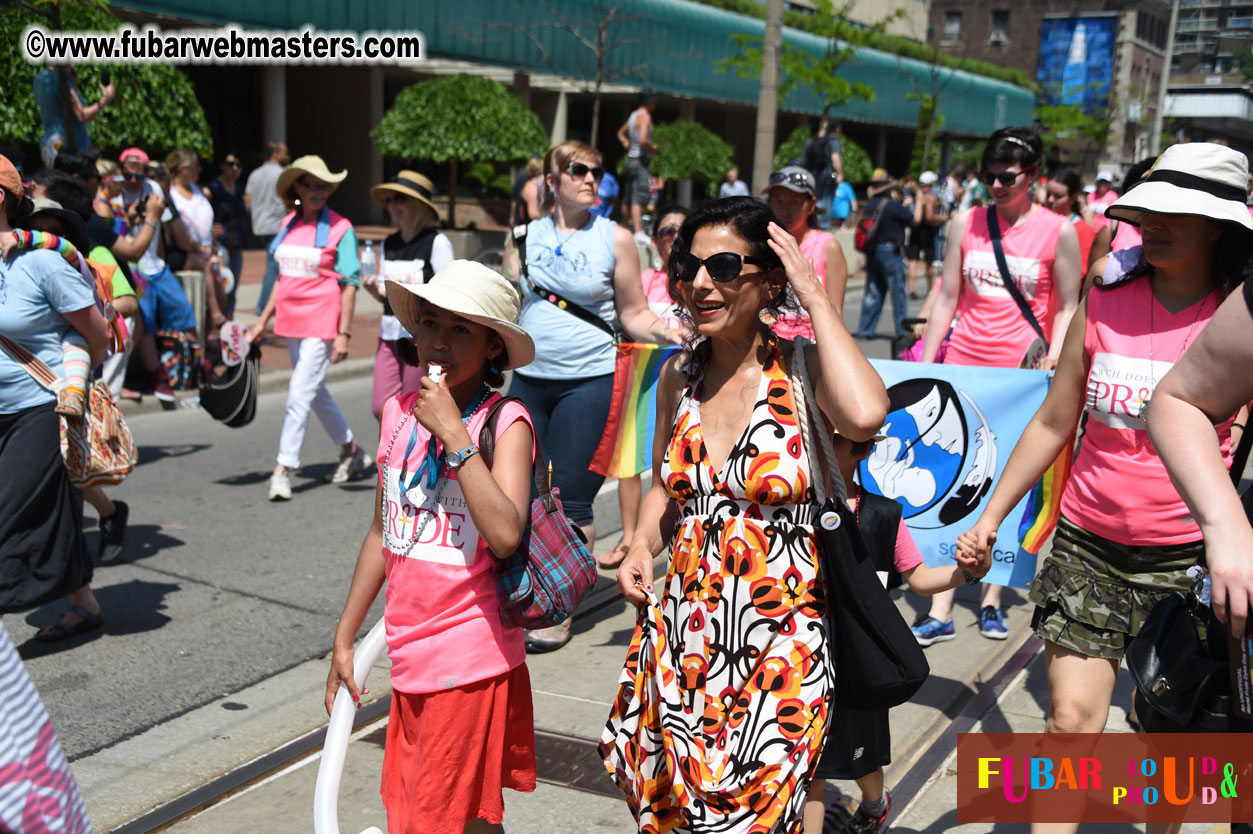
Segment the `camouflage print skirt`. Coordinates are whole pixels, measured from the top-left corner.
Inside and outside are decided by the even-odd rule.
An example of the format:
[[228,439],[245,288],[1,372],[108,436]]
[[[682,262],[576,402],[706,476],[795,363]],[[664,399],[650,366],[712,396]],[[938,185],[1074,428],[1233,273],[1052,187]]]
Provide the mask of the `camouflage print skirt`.
[[1029,597],[1036,606],[1032,622],[1034,633],[1040,638],[1090,657],[1121,659],[1129,642],[1135,637],[1153,607],[1172,592],[1189,588],[1187,569],[1199,560],[1204,550],[1201,541],[1181,545],[1153,546],[1125,545],[1091,534],[1062,517],[1058,523],[1052,551],[1035,577]]

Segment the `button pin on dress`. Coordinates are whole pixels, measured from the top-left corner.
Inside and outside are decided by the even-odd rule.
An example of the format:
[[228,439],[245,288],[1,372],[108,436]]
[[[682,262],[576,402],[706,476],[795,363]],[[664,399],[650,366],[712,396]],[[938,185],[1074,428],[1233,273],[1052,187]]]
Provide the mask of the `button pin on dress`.
[[825,511],[820,516],[820,526],[824,529],[830,531],[836,530],[840,527],[841,519],[838,513],[834,511]]

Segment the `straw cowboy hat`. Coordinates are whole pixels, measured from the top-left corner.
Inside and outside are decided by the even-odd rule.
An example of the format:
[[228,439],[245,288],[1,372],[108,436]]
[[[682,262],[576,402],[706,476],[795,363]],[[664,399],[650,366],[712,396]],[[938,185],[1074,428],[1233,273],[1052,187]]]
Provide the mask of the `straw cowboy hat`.
[[427,284],[404,284],[387,281],[387,297],[395,315],[409,333],[417,332],[419,301],[423,300],[495,331],[504,342],[508,355],[508,362],[498,365],[502,371],[531,364],[535,354],[534,342],[529,334],[516,324],[520,311],[520,301],[517,289],[498,273],[481,263],[465,260],[454,260],[442,268]]
[[1210,143],[1195,142],[1174,145],[1163,152],[1147,175],[1136,187],[1120,197],[1106,209],[1105,216],[1139,226],[1142,213],[1196,216],[1218,221],[1235,223],[1253,231],[1253,220],[1245,203],[1248,180],[1248,161],[1245,155],[1228,147]]
[[330,185],[332,194],[347,175],[346,169],[336,174],[332,174],[320,156],[314,155],[307,155],[298,158],[288,165],[279,176],[276,185],[277,192],[281,197],[286,196],[289,190],[296,180],[305,175],[310,175]]
[[874,197],[883,192],[889,190],[896,185],[896,181],[882,168],[878,168],[874,170],[871,180],[867,183],[867,194],[868,198]]
[[381,205],[385,206],[388,192],[395,192],[412,198],[426,205],[438,216],[439,212],[433,201],[434,191],[434,186],[428,178],[411,170],[402,170],[396,174],[394,178],[371,188],[371,196]]

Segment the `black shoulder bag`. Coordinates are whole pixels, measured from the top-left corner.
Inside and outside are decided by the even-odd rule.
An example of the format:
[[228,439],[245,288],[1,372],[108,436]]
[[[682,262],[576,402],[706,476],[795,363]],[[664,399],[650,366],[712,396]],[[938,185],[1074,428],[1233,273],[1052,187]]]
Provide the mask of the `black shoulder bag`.
[[620,341],[620,334],[598,316],[580,305],[536,284],[529,274],[526,253],[527,224],[520,224],[512,229],[512,236],[519,259],[519,266],[524,290],[529,283],[530,290],[538,296],[579,319],[605,332],[616,342]]
[[805,366],[804,347],[808,340],[799,337],[795,342],[791,370],[793,396],[804,445],[810,458],[811,480],[817,502],[814,527],[827,600],[828,644],[835,668],[834,704],[864,710],[882,710],[904,703],[914,695],[929,675],[929,665],[922,649],[878,577],[853,513],[848,508],[845,487],[836,462],[829,431],[815,401]]
[[1010,273],[1002,242],[1002,237],[996,210],[994,206],[988,206],[987,211],[987,222],[996,260],[1004,285],[1017,305],[1022,315],[1044,342],[1047,350],[1049,345],[1049,340]]

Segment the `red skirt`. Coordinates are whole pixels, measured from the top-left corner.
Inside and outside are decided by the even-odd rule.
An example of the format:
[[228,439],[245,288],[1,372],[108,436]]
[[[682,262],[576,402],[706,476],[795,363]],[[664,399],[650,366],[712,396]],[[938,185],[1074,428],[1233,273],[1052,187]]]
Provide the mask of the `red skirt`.
[[410,694],[393,691],[383,766],[381,793],[387,812],[389,834],[462,834],[467,821],[481,818],[493,824],[503,823],[503,788],[526,792],[536,789],[534,725],[529,675],[525,662],[509,672],[475,684],[434,693]]

